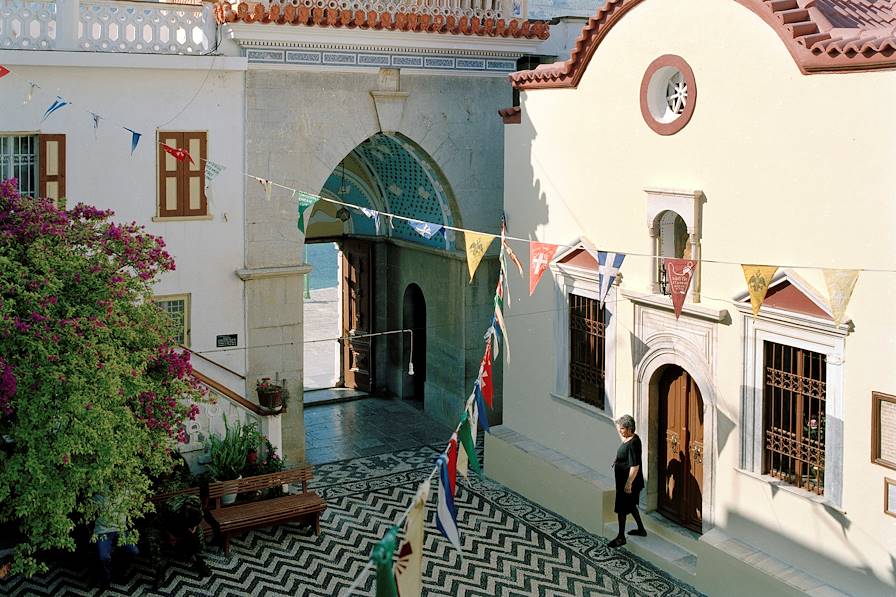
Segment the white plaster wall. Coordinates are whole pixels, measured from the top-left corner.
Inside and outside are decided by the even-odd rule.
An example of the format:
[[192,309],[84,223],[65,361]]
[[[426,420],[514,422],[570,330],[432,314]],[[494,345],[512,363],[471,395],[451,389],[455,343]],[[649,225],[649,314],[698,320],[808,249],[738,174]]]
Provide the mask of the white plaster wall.
[[[243,284],[233,273],[244,265],[243,205],[244,105],[245,59],[78,54],[50,52],[8,52],[3,61],[16,75],[5,78],[0,89],[0,131],[24,131],[66,134],[67,151],[66,185],[69,207],[81,201],[115,211],[115,221],[138,221],[149,233],[162,236],[176,261],[176,270],[164,275],[156,288],[157,295],[191,293],[191,348],[197,352],[215,348],[215,335],[237,333],[241,347],[245,345]],[[157,198],[157,152],[155,128],[169,131],[200,130],[208,131],[208,158],[227,167],[212,183],[207,193],[211,220],[154,221]],[[246,371],[243,350],[210,353],[209,357],[240,373]],[[57,94],[73,103],[41,123],[40,118]],[[130,155],[130,135],[121,124],[144,134],[135,153]],[[29,79],[41,84],[30,104],[22,105]],[[104,116],[95,140],[91,117],[84,110],[94,111]]]
[[[896,184],[896,121],[890,116],[896,93],[896,72],[804,76],[799,71],[776,33],[748,9],[728,0],[647,0],[628,13],[605,38],[577,89],[542,90],[523,93],[523,124],[506,127],[505,204],[515,233],[561,244],[585,234],[601,247],[635,253],[650,253],[643,188],[654,187],[704,191],[703,257],[725,261],[837,267],[894,268],[896,245],[891,229],[896,211],[891,195]],[[871,390],[896,393],[896,347],[895,274],[863,273],[848,310],[856,329],[846,339],[844,374],[844,486],[842,511],[832,510],[738,472],[743,374],[743,319],[729,301],[746,288],[739,266],[703,263],[703,296],[705,304],[731,311],[733,322],[718,327],[718,358],[714,364],[720,426],[715,484],[715,514],[718,527],[855,594],[890,594],[896,583],[896,520],[882,515],[883,478],[889,471],[869,463]],[[548,398],[556,362],[541,349],[552,336],[551,319],[538,314],[556,308],[548,273],[534,298],[526,298],[524,284],[514,278],[515,314],[530,313],[510,325],[515,356],[505,375],[505,421],[514,429],[599,470],[611,461],[616,440],[612,426]],[[649,62],[666,53],[681,55],[693,68],[699,93],[692,121],[674,137],[657,136],[643,123],[638,102],[641,78]],[[615,413],[634,410],[633,307],[626,301],[618,307]],[[652,260],[631,255],[623,265],[624,288],[647,292]],[[825,294],[819,271],[800,269],[800,273]]]

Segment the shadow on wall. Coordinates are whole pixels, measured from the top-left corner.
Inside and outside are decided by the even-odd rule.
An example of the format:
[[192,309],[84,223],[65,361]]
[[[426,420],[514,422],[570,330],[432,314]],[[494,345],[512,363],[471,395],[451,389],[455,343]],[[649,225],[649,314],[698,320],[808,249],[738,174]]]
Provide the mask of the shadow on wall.
[[[808,547],[782,534],[778,528],[771,528],[741,512],[729,511],[726,516],[727,524],[719,529],[731,536],[739,538],[805,571],[851,595],[890,597],[896,593],[896,557],[889,555],[889,569],[882,576],[874,571],[861,550],[853,545],[857,538],[848,539],[845,535],[850,523],[845,514],[822,504],[811,504],[812,509],[823,510],[826,516],[816,516],[817,524],[838,528],[844,535],[841,544],[860,564],[852,567],[819,552],[812,546]],[[773,487],[772,494],[773,501],[781,490]],[[884,551],[887,546],[880,546]]]

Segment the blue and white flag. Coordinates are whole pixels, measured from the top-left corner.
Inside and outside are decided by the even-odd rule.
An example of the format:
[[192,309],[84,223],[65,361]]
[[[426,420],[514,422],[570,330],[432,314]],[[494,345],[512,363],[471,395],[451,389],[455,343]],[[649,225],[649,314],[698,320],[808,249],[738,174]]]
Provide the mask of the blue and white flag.
[[442,230],[444,226],[412,219],[407,222],[415,231],[426,239],[431,239],[436,234]]
[[474,386],[474,393],[478,419],[478,422],[485,432],[489,432],[490,428],[487,412],[481,389],[477,380]]
[[611,286],[617,275],[625,257],[624,253],[611,253],[598,251],[599,271],[599,302],[602,307]]
[[58,95],[54,101],[47,110],[44,115],[41,122],[45,121],[48,117],[58,110],[71,104]]
[[376,210],[360,207],[360,211],[366,216],[374,220],[375,227],[378,233],[380,226],[380,212]]
[[142,134],[134,131],[126,127],[121,127],[125,130],[131,133],[132,137],[131,138],[131,154],[132,156],[138,144]]
[[456,521],[456,511],[453,496],[450,490],[449,469],[447,455],[443,453],[439,456],[438,463],[439,475],[438,502],[436,516],[436,525],[438,529],[463,556]]

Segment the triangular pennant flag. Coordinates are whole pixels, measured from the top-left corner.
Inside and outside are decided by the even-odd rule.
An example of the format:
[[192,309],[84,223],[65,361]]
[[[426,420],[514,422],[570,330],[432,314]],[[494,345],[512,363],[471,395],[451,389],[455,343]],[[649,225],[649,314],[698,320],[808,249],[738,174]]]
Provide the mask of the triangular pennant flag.
[[320,197],[301,191],[295,191],[293,194],[298,196],[298,218],[297,227],[304,235],[305,231],[305,227],[304,214],[307,209],[315,204],[320,198]]
[[397,584],[401,597],[420,597],[422,590],[422,564],[425,518],[425,508],[429,498],[430,490],[430,483],[427,479],[418,488],[413,502],[406,518],[404,530],[404,539],[398,551],[398,561],[396,565]]
[[192,157],[186,149],[172,147],[163,143],[159,144],[163,150],[167,153],[173,156],[176,160],[180,161],[184,161],[188,159],[191,163],[195,163]]
[[765,298],[768,288],[772,281],[774,275],[777,270],[777,266],[749,265],[742,265],[744,276],[748,289],[752,307],[752,314],[756,317]]
[[481,390],[484,400],[489,407],[493,407],[493,398],[494,390],[492,380],[492,369],[491,344],[487,343],[484,355],[481,361],[479,375],[477,381]]
[[687,259],[682,259],[664,258],[664,267],[666,271],[668,284],[676,320],[679,319],[686,296],[693,276],[696,269],[696,261]]
[[479,264],[496,235],[468,231],[464,231],[466,250],[467,263],[471,282]]
[[263,188],[265,194],[265,198],[267,202],[271,201],[272,192],[273,184],[271,180],[256,177],[256,179]]
[[[470,468],[477,474],[481,472],[479,461],[475,449],[475,441],[470,422],[470,416],[468,412],[464,412],[462,416],[458,435],[461,446],[461,452],[464,456],[464,460],[468,462]],[[460,458],[459,454],[458,463],[458,471],[462,473],[465,478],[467,477],[466,468],[461,472]]]
[[503,291],[502,276],[499,276],[499,281],[495,297],[494,296],[495,310],[495,319],[503,337],[505,352],[505,359],[508,364],[510,363],[510,345],[506,325],[503,314]]
[[523,269],[520,261],[510,246],[506,239],[506,234],[507,230],[506,223],[506,217],[502,214],[501,235],[502,251],[507,254],[517,267],[520,275],[523,276]]
[[559,249],[558,245],[531,241],[530,246],[529,277],[529,295],[532,295],[542,276],[547,269]]
[[42,118],[41,122],[43,122],[51,115],[60,109],[71,104],[58,95],[53,102],[48,108]]
[[829,303],[834,321],[838,327],[842,322],[849,302],[859,276],[860,270],[825,269],[823,273],[829,296]]
[[397,589],[393,567],[393,559],[397,545],[398,527],[391,527],[377,545],[372,549],[371,560],[376,568],[376,597],[398,597]]
[[478,406],[475,397],[475,391],[469,398],[467,402],[467,411],[469,415],[470,430],[473,441],[474,451],[478,441]]
[[132,156],[136,148],[142,135],[142,134],[134,131],[126,127],[121,127],[125,130],[131,133],[131,147],[130,152]]
[[598,251],[599,275],[599,301],[602,306],[617,275],[625,257],[624,253],[615,253]]
[[477,421],[482,427],[485,432],[489,432],[490,428],[486,407],[483,400],[481,390],[477,382],[474,386],[475,405],[476,407]]
[[11,71],[4,66],[0,64],[0,78],[2,78],[10,73]]
[[359,208],[362,213],[369,218],[374,220],[375,227],[377,232],[379,232],[380,224],[380,212],[376,210],[365,208]]
[[442,225],[435,224],[413,219],[409,219],[408,224],[419,234],[426,239],[431,239],[436,234],[443,229]]
[[40,85],[32,81],[29,81],[29,89],[24,100],[23,101],[23,105],[27,105],[32,101],[33,95],[35,89],[41,89]]
[[226,169],[225,166],[216,163],[209,160],[205,160],[205,187],[207,188],[211,183],[222,171]]
[[462,555],[459,533],[456,523],[456,512],[453,497],[450,490],[450,483],[448,475],[448,458],[444,453],[439,456],[438,463],[439,476],[438,501],[436,516],[436,525],[438,529]]
[[457,470],[458,444],[457,434],[455,432],[449,440],[445,453],[448,460],[448,478],[450,485],[451,494],[453,497],[456,493],[456,476]]

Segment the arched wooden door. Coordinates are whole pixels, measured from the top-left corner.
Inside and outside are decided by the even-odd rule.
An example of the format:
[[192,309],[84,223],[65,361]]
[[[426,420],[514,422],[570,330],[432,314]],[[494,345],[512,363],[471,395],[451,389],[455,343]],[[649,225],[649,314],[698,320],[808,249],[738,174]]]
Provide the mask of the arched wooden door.
[[670,366],[662,372],[659,383],[659,422],[660,438],[658,511],[671,520],[697,532],[702,532],[703,438],[704,428],[703,402],[698,388],[692,377],[680,367]]

